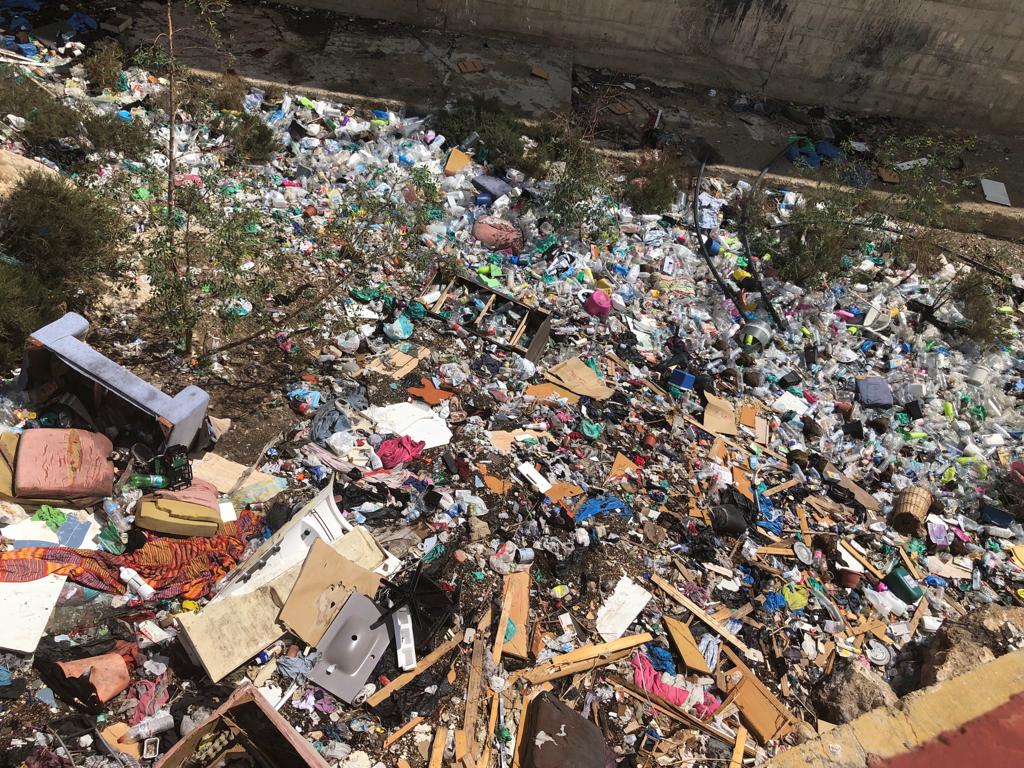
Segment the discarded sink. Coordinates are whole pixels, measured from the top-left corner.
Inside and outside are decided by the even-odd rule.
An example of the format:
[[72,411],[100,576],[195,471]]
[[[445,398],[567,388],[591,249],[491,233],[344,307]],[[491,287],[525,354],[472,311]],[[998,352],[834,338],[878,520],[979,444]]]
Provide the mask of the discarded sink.
[[372,600],[358,593],[352,593],[324,635],[318,646],[321,656],[309,675],[309,680],[325,689],[346,703],[352,703],[381,659],[391,642],[388,630],[388,622],[379,621],[384,613]]

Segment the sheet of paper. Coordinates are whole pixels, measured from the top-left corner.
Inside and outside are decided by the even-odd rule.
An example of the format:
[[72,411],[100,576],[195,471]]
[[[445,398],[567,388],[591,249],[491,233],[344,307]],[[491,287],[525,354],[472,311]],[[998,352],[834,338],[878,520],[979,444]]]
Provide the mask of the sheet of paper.
[[652,594],[627,576],[623,576],[618,582],[613,592],[598,611],[596,622],[597,631],[607,643],[622,637],[626,630],[652,598]]

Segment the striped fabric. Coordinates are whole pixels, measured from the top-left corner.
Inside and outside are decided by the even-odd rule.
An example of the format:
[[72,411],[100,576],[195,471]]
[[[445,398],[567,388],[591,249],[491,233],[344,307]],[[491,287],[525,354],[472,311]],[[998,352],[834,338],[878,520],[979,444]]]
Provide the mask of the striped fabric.
[[209,595],[215,583],[238,565],[249,539],[262,531],[262,516],[246,509],[240,514],[237,522],[224,524],[224,534],[207,538],[175,539],[154,537],[132,554],[116,555],[106,552],[59,547],[30,547],[0,552],[0,582],[24,582],[36,580],[50,574],[63,575],[81,585],[102,591],[123,594],[127,588],[118,576],[120,567],[132,568],[155,589],[157,597],[195,599]]

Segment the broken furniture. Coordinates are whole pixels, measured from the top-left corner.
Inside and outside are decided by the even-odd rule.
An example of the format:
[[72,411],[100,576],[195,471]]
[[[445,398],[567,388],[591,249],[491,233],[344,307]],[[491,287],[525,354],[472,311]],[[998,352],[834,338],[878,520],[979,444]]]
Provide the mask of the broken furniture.
[[68,407],[97,431],[105,433],[118,445],[126,446],[142,441],[156,449],[179,445],[191,448],[203,424],[210,396],[197,386],[187,386],[173,398],[111,360],[82,341],[89,328],[88,320],[74,312],[68,314],[38,330],[29,337],[19,383],[23,389],[34,390],[37,398],[44,397],[47,404],[56,401]]
[[182,768],[190,758],[200,752],[202,743],[208,743],[224,732],[229,737],[223,740],[224,747],[210,756],[205,765],[223,765],[225,759],[235,755],[248,755],[255,759],[255,765],[318,768],[328,768],[328,764],[305,738],[296,731],[270,704],[254,686],[247,684],[240,687],[198,727],[174,745],[155,768]]
[[[486,338],[497,346],[520,355],[533,363],[538,359],[547,343],[551,327],[551,317],[548,312],[525,303],[474,280],[456,275],[450,277],[437,269],[425,283],[421,296],[431,290],[431,286],[440,287],[440,296],[427,307],[432,312],[447,319],[455,306],[456,296],[477,297],[482,306],[476,306],[476,316],[468,323],[452,319],[474,333]],[[490,333],[492,322],[501,315],[506,315],[515,321],[510,333],[503,339]]]

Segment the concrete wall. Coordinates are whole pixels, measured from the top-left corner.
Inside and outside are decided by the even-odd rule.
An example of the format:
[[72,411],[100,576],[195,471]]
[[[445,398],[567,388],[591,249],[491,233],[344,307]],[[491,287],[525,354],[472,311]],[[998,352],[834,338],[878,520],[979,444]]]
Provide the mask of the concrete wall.
[[290,4],[449,30],[496,34],[505,33],[572,47],[579,64],[652,75],[668,80],[695,82],[801,102],[985,127],[1013,128],[1024,124],[1024,5],[1021,0],[286,0]]

